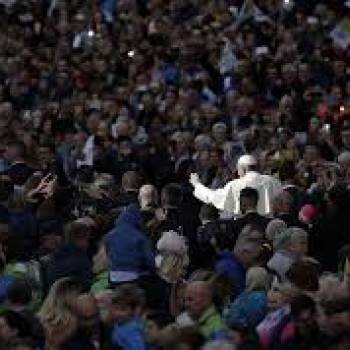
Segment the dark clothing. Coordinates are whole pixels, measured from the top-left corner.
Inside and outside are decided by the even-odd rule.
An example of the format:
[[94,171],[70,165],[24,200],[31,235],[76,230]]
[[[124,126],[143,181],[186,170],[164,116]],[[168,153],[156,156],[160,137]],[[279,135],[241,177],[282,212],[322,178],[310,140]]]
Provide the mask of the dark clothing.
[[24,210],[22,211],[10,212],[9,215],[10,236],[10,240],[17,255],[17,257],[21,257],[25,259],[31,257],[32,252],[35,248],[37,243],[37,234],[38,232],[37,221],[33,213],[29,210]]
[[287,213],[283,213],[279,214],[276,214],[274,218],[282,220],[286,223],[288,227],[298,227],[300,226],[300,222],[298,220],[293,214]]
[[1,204],[0,205],[0,223],[8,224],[10,219],[10,215],[9,211],[7,207]]
[[64,277],[71,277],[76,279],[81,282],[85,290],[89,290],[93,276],[92,271],[92,266],[91,262],[86,253],[79,248],[73,244],[66,244],[55,254],[52,257],[46,264],[45,269],[44,267],[45,279],[47,284],[46,288],[50,288],[53,283],[57,280]]
[[263,232],[265,232],[266,227],[268,223],[270,220],[267,218],[261,215],[256,212],[250,212],[241,217],[234,221],[233,226],[234,234],[235,234],[237,238],[241,233],[244,227],[248,225],[251,225],[257,228]]
[[336,212],[331,214],[327,214],[321,217],[319,221],[312,227],[310,235],[310,254],[320,262],[323,270],[328,271],[336,272],[338,267],[338,261],[337,257],[340,249],[347,244],[350,244],[350,221],[349,212]]
[[17,162],[10,166],[6,173],[10,178],[14,185],[23,186],[28,179],[33,173],[33,169],[23,162]]
[[77,335],[65,342],[60,348],[60,350],[96,350],[96,348],[90,339],[84,335]]
[[132,204],[136,204],[138,201],[138,192],[136,189],[135,191],[131,191],[121,192],[118,196],[114,205],[119,208],[124,208]]

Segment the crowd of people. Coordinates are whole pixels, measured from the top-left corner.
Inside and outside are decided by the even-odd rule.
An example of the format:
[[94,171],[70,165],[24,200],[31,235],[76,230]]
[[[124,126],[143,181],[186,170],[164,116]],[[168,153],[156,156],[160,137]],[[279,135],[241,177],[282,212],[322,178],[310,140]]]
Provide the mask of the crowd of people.
[[349,350],[350,336],[350,118],[350,58],[349,1],[331,0],[13,0],[0,3],[0,349],[13,350],[315,350]]

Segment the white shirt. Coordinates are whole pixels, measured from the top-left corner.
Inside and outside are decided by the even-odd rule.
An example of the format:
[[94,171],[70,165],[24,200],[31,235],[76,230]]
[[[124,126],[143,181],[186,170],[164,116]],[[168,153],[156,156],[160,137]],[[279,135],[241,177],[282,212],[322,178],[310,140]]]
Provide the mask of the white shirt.
[[194,196],[205,203],[214,205],[218,209],[233,213],[236,215],[240,213],[240,192],[243,188],[250,187],[256,189],[259,194],[259,198],[257,210],[260,215],[268,215],[272,213],[272,201],[276,195],[282,191],[282,185],[278,180],[268,175],[263,175],[253,171],[248,173],[241,178],[233,180],[227,183],[224,188],[213,190],[210,189],[201,184],[196,184],[194,191]]

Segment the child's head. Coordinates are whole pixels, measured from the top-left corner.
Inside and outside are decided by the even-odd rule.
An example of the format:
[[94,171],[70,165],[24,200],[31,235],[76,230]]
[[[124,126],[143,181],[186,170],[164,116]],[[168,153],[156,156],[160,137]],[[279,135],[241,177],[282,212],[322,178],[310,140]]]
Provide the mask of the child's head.
[[139,314],[144,303],[144,299],[143,292],[133,284],[127,284],[116,287],[113,293],[112,300],[111,317],[113,322],[122,322],[126,321],[135,316]]
[[166,313],[159,311],[155,311],[148,313],[146,316],[146,328],[145,330],[147,341],[150,345],[158,345],[159,341],[161,337],[162,330],[170,324],[174,322],[174,320],[172,316]]

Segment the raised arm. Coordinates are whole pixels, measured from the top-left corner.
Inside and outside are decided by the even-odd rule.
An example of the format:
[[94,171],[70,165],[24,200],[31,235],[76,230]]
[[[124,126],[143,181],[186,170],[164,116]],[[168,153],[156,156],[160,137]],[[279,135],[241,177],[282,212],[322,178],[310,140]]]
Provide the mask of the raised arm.
[[207,204],[211,204],[220,210],[225,210],[231,212],[236,212],[237,203],[233,193],[234,181],[231,181],[226,184],[224,188],[213,190],[203,185],[200,181],[198,174],[194,173],[190,177],[190,182],[194,188],[194,196],[201,201]]

